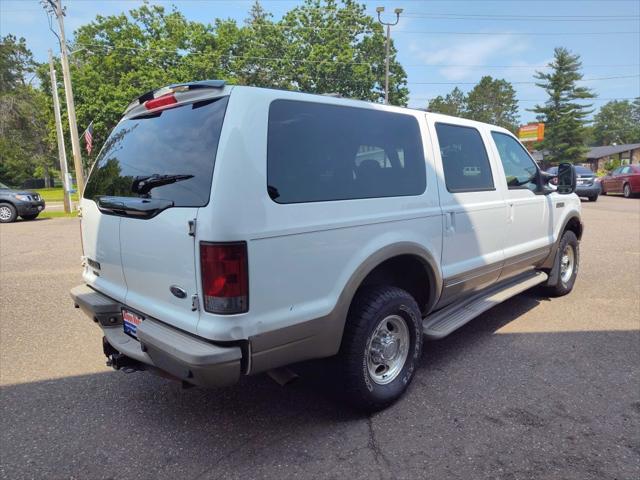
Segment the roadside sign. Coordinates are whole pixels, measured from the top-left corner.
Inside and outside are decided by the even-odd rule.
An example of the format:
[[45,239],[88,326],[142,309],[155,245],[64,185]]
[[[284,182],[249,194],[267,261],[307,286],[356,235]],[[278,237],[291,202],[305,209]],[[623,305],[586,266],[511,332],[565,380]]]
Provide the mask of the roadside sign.
[[518,132],[518,137],[521,142],[538,142],[544,140],[544,123],[533,123],[521,126]]

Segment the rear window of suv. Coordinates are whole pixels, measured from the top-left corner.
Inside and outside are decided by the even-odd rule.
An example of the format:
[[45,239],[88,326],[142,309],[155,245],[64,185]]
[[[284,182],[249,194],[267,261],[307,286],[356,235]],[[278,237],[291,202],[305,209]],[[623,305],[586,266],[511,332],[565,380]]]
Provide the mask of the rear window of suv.
[[[99,154],[84,191],[84,198],[95,200],[101,196],[141,197],[171,200],[177,207],[198,207],[206,205],[209,199],[215,158],[228,97],[219,98],[192,103],[121,121],[112,132]],[[152,175],[178,175],[191,176],[171,184],[154,186],[147,194],[141,194],[133,191],[134,182]]]
[[267,160],[268,193],[273,200],[279,203],[293,203],[417,195],[422,194],[426,187],[426,170],[420,131],[417,121],[413,116],[364,108],[359,108],[300,101],[276,100],[271,103],[269,114]]

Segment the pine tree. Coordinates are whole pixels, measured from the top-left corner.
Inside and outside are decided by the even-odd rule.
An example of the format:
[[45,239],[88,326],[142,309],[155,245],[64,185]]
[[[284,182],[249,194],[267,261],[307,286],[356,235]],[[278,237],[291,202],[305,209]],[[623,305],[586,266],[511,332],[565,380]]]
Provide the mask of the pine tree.
[[516,93],[512,85],[504,79],[495,79],[490,76],[483,76],[478,84],[471,90],[467,96],[465,117],[474,120],[501,126],[514,132],[517,130],[519,117],[518,110],[518,102],[516,98]]
[[582,78],[580,57],[563,48],[555,48],[554,53],[554,59],[548,66],[553,70],[549,73],[536,72],[535,78],[541,82],[535,84],[544,89],[549,97],[544,105],[537,105],[532,111],[538,114],[538,119],[545,123],[545,137],[542,143],[541,148],[548,150],[548,160],[553,163],[566,162],[576,163],[584,160],[587,149],[586,144],[586,130],[585,126],[587,116],[593,112],[589,109],[593,105],[580,103],[581,100],[590,99],[596,97],[589,89],[576,85]]
[[466,102],[467,100],[465,94],[456,86],[451,92],[444,97],[440,95],[430,100],[426,109],[430,112],[439,113],[459,117],[463,117],[466,110]]

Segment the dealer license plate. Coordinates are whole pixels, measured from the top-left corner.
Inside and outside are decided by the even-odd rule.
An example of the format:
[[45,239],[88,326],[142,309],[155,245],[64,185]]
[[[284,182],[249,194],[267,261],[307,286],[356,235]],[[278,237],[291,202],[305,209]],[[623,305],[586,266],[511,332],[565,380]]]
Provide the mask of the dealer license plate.
[[135,313],[125,309],[122,309],[123,324],[124,332],[132,337],[137,339],[137,329],[144,319],[143,317]]

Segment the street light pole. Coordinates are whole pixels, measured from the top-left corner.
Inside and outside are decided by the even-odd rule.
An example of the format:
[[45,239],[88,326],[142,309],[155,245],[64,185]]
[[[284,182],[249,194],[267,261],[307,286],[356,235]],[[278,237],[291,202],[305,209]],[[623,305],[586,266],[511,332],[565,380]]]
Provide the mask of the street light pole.
[[64,142],[59,102],[56,74],[54,66],[52,50],[49,48],[49,60],[51,83],[51,91],[53,99],[54,113],[55,119],[60,169],[63,183],[64,205],[64,209],[65,213],[71,213],[71,206],[70,195],[71,185],[68,184],[69,180],[67,169],[66,151]]
[[384,11],[385,7],[377,7],[376,10],[378,17],[379,22],[386,27],[386,43],[385,66],[385,104],[389,104],[389,60],[390,38],[390,27],[397,25],[399,21],[400,15],[404,10],[400,8],[395,8],[394,13],[396,14],[396,18],[395,22],[382,22],[381,15]]
[[84,177],[80,145],[77,126],[76,116],[69,66],[63,19],[64,13],[60,0],[47,0],[58,21],[60,36],[61,62],[63,74],[64,86],[70,130],[72,149],[74,160],[77,187],[79,198],[81,198],[84,190]]

